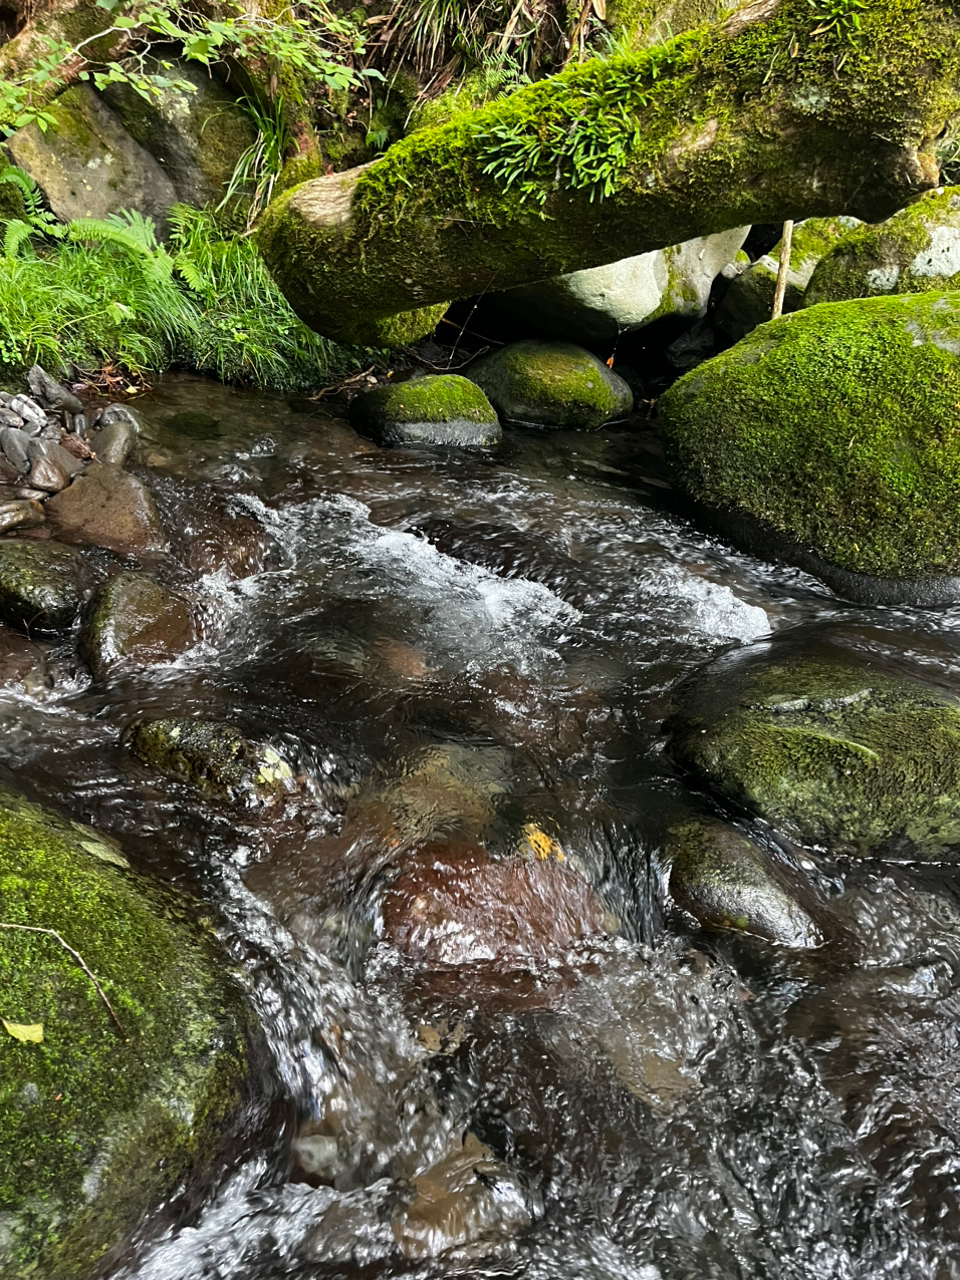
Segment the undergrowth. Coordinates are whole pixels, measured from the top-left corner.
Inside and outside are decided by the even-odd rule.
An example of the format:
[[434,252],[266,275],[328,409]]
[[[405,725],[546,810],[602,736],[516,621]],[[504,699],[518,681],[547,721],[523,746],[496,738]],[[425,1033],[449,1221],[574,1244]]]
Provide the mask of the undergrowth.
[[25,196],[25,215],[4,224],[0,271],[0,380],[16,384],[34,361],[54,370],[93,371],[108,363],[137,374],[162,372],[173,365],[266,390],[305,391],[325,386],[358,367],[370,354],[342,347],[312,332],[298,319],[275,284],[250,237],[222,229],[215,214],[180,205],[170,211],[171,235],[166,247],[158,242],[152,221],[136,213],[58,224],[40,207],[36,192],[5,170],[0,181],[13,181]]

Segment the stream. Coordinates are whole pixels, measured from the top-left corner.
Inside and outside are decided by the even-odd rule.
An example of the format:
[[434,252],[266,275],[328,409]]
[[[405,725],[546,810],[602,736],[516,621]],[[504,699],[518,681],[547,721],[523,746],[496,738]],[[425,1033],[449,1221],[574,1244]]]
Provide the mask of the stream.
[[[595,433],[514,431],[490,453],[377,448],[317,405],[172,375],[136,403],[149,424],[138,472],[157,494],[171,548],[145,567],[189,596],[202,623],[202,640],[180,659],[97,685],[67,645],[51,649],[46,685],[0,690],[0,756],[17,785],[120,839],[135,865],[191,895],[219,932],[262,1024],[274,1064],[262,1083],[270,1117],[201,1196],[148,1222],[111,1280],[307,1280],[469,1277],[589,1280],[960,1278],[960,899],[953,870],[855,862],[804,850],[801,867],[842,926],[832,945],[804,953],[734,934],[705,933],[670,902],[661,852],[670,825],[717,809],[663,754],[664,728],[680,680],[726,650],[809,633],[960,693],[960,613],[852,607],[800,572],[747,558],[696,529],[676,511],[649,423]],[[297,787],[278,805],[220,806],[131,760],[120,733],[141,715],[227,719],[253,738],[275,742],[296,765]],[[435,875],[461,875],[462,927],[427,916],[406,927]],[[480,850],[504,860],[526,850],[527,879],[471,874]],[[563,936],[562,921],[581,904],[598,926],[583,938]]]

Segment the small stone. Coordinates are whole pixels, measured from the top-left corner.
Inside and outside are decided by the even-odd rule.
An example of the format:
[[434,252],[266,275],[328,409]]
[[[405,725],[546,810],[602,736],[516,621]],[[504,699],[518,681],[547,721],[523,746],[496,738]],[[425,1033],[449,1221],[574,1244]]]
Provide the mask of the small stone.
[[487,447],[498,443],[502,435],[496,412],[481,389],[469,379],[454,375],[430,375],[374,388],[356,396],[350,406],[351,422],[383,444],[412,444]]
[[0,427],[0,448],[9,462],[13,465],[20,474],[25,474],[29,471],[31,461],[28,451],[29,437],[25,432],[9,427]]
[[78,612],[83,592],[83,561],[76,551],[53,541],[0,540],[0,620],[27,632],[57,632],[69,627]]
[[24,418],[25,423],[33,424],[37,431],[46,423],[46,412],[29,397],[21,394],[14,397],[10,402],[9,409]]
[[125,466],[134,452],[138,438],[136,424],[123,418],[114,417],[98,431],[91,441],[91,448],[98,460],[104,463],[120,467]]
[[6,533],[17,528],[32,528],[40,526],[45,520],[44,508],[35,500],[0,502],[0,533]]
[[94,456],[93,450],[79,434],[63,434],[60,443],[62,448],[73,457],[82,461],[91,460]]
[[270,801],[297,790],[293,767],[270,745],[249,740],[234,726],[227,723],[183,718],[140,720],[123,735],[125,743],[139,760],[161,772],[188,782],[209,798],[227,800]]

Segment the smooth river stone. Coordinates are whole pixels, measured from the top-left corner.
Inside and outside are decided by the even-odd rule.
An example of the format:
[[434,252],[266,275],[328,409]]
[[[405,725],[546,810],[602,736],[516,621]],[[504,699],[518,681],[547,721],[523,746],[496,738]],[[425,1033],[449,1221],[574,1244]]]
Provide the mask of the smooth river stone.
[[46,503],[46,515],[56,537],[67,543],[90,544],[123,553],[158,550],[165,546],[165,539],[157,507],[150,491],[139,479],[118,467],[98,462],[92,464],[66,489]]

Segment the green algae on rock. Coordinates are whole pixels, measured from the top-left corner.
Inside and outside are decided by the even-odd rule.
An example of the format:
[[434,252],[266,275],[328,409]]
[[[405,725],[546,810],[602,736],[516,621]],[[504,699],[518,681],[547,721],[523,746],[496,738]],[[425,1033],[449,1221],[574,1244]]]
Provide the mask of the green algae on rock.
[[679,380],[658,402],[666,456],[677,487],[700,506],[711,522],[756,553],[795,562],[850,598],[881,602],[935,603],[960,597],[960,294],[927,294],[818,305],[761,326],[740,343]]
[[196,629],[190,607],[182,597],[164,587],[145,574],[125,572],[115,577],[99,591],[81,630],[79,646],[96,679],[105,679],[115,667],[126,665],[143,666],[170,660],[196,643]]
[[[42,1025],[42,1043],[21,1042],[0,1029],[0,1269],[6,1280],[42,1274],[52,1280],[88,1280],[164,1196],[213,1171],[236,1127],[253,1119],[244,1108],[253,1019],[208,935],[189,922],[181,904],[132,872],[114,842],[91,829],[65,820],[5,787],[0,788],[0,921],[23,928],[0,928],[0,1016],[12,1023]],[[109,1001],[117,1022],[89,977],[50,931],[55,932],[81,956]]]
[[879,225],[863,225],[847,232],[818,263],[809,281],[805,298],[807,305],[880,295],[917,293],[960,289],[960,188],[950,187],[927,194],[906,209]]
[[235,726],[223,722],[171,718],[136,722],[125,734],[125,743],[141,761],[163,773],[182,779],[213,799],[261,801],[270,800],[295,788],[293,768],[272,746],[246,739]]
[[670,891],[675,901],[705,927],[736,930],[796,949],[817,946],[822,940],[820,930],[779,867],[766,852],[737,829],[718,820],[699,819],[670,830],[665,852],[671,860]]
[[488,446],[498,443],[502,435],[496,412],[481,389],[469,379],[455,375],[429,375],[402,382],[379,386],[357,395],[350,405],[350,418],[357,427],[370,433],[381,443],[478,446]]
[[83,560],[79,553],[55,541],[0,540],[0,620],[22,631],[44,633],[57,632],[71,625],[80,607],[83,591]]
[[891,675],[835,653],[809,654],[767,645],[758,653],[738,652],[714,662],[685,686],[678,710],[669,727],[669,752],[676,762],[702,778],[719,794],[763,819],[788,838],[827,847],[831,852],[900,859],[960,862],[960,701],[924,683]]
[[589,352],[573,344],[525,340],[505,347],[470,366],[467,374],[486,394],[504,420],[530,425],[594,429],[626,416],[633,407],[633,395],[626,383]]

